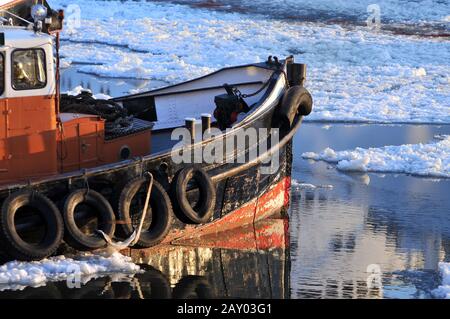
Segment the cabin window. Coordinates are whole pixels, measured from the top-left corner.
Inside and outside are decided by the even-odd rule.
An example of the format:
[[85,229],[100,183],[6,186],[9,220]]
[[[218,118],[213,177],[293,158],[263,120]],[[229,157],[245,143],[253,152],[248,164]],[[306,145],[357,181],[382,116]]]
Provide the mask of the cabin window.
[[0,53],[0,94],[1,96],[4,92],[4,73],[4,57],[3,53]]
[[46,76],[45,53],[43,49],[30,49],[24,50],[15,50],[12,54],[12,85],[15,90],[19,90],[40,89],[46,87]]

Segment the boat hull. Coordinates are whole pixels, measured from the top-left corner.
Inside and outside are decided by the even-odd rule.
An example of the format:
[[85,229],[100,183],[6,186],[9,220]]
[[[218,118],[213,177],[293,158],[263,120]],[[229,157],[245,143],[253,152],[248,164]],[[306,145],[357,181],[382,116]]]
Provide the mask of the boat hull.
[[[175,244],[202,245],[215,234],[253,224],[263,219],[285,216],[289,203],[292,163],[292,139],[302,123],[302,116],[298,112],[294,120],[286,129],[284,121],[282,130],[278,119],[283,110],[283,99],[289,87],[286,65],[272,65],[273,74],[265,87],[267,89],[242,122],[216,136],[188,142],[174,148],[168,147],[159,153],[106,165],[81,170],[15,184],[0,185],[0,203],[7,203],[10,196],[26,190],[30,194],[38,193],[46,197],[62,210],[67,202],[68,195],[85,190],[94,190],[110,203],[116,215],[116,226],[130,221],[120,219],[118,214],[123,192],[131,181],[150,173],[160,186],[159,190],[168,194],[173,207],[178,198],[174,194],[174,182],[179,172],[191,167],[205,172],[215,189],[214,206],[211,217],[206,223],[202,221],[200,225],[195,225],[180,214],[179,209],[174,209],[174,216],[170,220],[168,235],[156,243]],[[204,160],[198,161],[179,162],[174,154],[181,152],[189,155],[204,154],[206,149],[212,145],[224,148],[220,159],[209,162]],[[63,242],[57,253],[73,252],[71,248]],[[195,188],[187,191],[187,200],[192,203],[191,196],[199,193]],[[256,139],[247,139],[246,134],[250,131],[258,132]],[[229,149],[227,143],[230,138],[238,142]],[[289,110],[293,115],[299,104],[286,105],[295,111]],[[239,145],[239,140],[244,135],[244,145]],[[125,235],[115,232],[119,238]],[[156,140],[152,136],[152,143]]]
[[[267,165],[259,164],[243,170],[237,174],[215,182],[217,196],[214,213],[210,223],[203,225],[194,225],[187,223],[178,216],[173,217],[169,233],[163,243],[197,245],[204,245],[207,236],[254,223],[263,219],[284,216],[289,205],[292,159],[292,146],[291,142],[280,149],[278,170],[273,174],[265,175],[260,172]],[[22,185],[15,188],[7,188],[0,191],[3,200],[10,194],[25,188],[31,188],[47,196],[61,208],[63,204],[63,200],[71,190],[79,188],[88,187],[101,193],[113,204],[117,201],[118,195],[126,184],[144,171],[152,171],[156,180],[170,193],[171,183],[177,171],[183,168],[182,164],[173,163],[169,155],[168,155],[157,158],[130,164],[118,169],[113,168],[99,173],[72,177],[41,182],[27,186]],[[211,167],[211,165],[196,165],[205,169],[212,176],[226,174],[231,170],[235,170],[241,165],[227,164],[221,166]],[[73,251],[70,247],[63,243],[58,253],[64,254]]]
[[[289,144],[283,151],[283,162],[277,174],[266,176],[258,174],[259,167],[248,170],[239,175],[223,181],[217,186],[218,193],[214,215],[212,222],[204,225],[188,225],[176,220],[173,224],[170,232],[162,243],[167,244],[214,247],[226,247],[228,242],[231,248],[239,249],[239,245],[244,245],[240,248],[245,248],[245,242],[236,241],[235,246],[225,238],[221,238],[218,234],[249,225],[251,226],[262,220],[270,218],[274,219],[287,217],[287,212],[290,202],[291,180],[290,174],[292,162],[287,159],[291,158],[291,147]],[[223,241],[218,243],[215,239]]]

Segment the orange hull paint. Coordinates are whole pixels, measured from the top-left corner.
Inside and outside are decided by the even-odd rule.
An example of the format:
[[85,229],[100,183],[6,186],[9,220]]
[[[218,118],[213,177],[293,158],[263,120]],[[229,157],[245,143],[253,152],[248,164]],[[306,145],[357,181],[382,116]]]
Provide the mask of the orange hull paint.
[[131,148],[131,157],[143,156],[150,153],[150,140],[151,134],[150,130],[106,141],[104,135],[105,127],[105,121],[97,116],[75,116],[70,119],[62,122],[63,129],[58,141],[58,154],[61,168],[61,172],[66,172],[75,171],[84,168],[94,167],[110,163],[119,162],[121,159],[119,155],[121,149],[125,146]]
[[0,184],[24,181],[97,166],[121,161],[119,154],[122,147],[127,146],[132,150],[131,157],[143,156],[150,154],[150,140],[151,134],[149,130],[105,142],[105,121],[97,116],[88,116],[80,115],[69,121],[61,122],[62,128],[57,127],[58,120],[56,114],[54,96],[36,96],[34,97],[25,97],[0,99]]
[[170,233],[164,241],[159,245],[152,248],[140,250],[132,249],[127,249],[121,252],[138,260],[143,259],[149,256],[168,249],[173,245],[188,247],[199,247],[254,251],[270,250],[279,248],[286,249],[290,246],[289,231],[289,222],[288,217],[280,215],[282,209],[288,209],[290,193],[291,177],[286,177],[281,181],[273,186],[263,195],[258,199],[244,205],[240,208],[232,212],[223,218],[210,224],[199,226],[192,226],[182,231],[174,232]]
[[121,149],[125,146],[129,147],[131,151],[131,157],[135,157],[144,156],[150,154],[151,146],[151,131],[149,130],[108,141],[104,141],[102,151],[100,158],[100,164],[112,163],[120,160],[119,155]]
[[0,100],[0,127],[2,128],[0,134],[0,182],[3,183],[10,181],[29,179],[37,177],[52,175],[57,174],[56,141],[56,119],[54,97],[50,96],[39,96],[35,97],[26,97],[5,99]]
[[167,256],[175,250],[180,253],[188,253],[193,249],[204,248],[217,249],[236,250],[250,252],[272,251],[279,249],[284,250],[289,249],[289,225],[287,219],[270,219],[261,221],[254,225],[249,225],[240,227],[227,231],[222,232],[220,237],[213,240],[206,238],[204,244],[199,246],[162,244],[148,249],[129,249],[121,252],[139,262],[148,263],[148,260],[157,256]]
[[[218,246],[223,247],[223,232],[228,231],[246,226],[252,227],[260,221],[270,218],[281,218],[281,209],[289,207],[289,202],[291,178],[286,176],[283,180],[269,188],[266,193],[259,198],[253,200],[234,211],[224,217],[209,224],[200,226],[191,226],[182,231],[172,233],[168,235],[164,243],[171,243],[179,245],[198,246],[210,246],[214,247]],[[239,245],[239,241],[236,241],[236,245]]]

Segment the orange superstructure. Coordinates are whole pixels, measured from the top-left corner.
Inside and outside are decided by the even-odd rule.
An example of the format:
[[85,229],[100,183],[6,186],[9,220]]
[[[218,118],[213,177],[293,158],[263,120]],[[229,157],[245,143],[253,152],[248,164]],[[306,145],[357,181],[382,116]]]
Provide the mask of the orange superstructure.
[[53,38],[49,35],[15,27],[1,27],[0,37],[3,41],[0,49],[0,184],[37,178],[116,162],[137,156],[147,155],[150,151],[150,130],[146,129],[107,139],[105,135],[105,121],[98,116],[68,113],[59,113],[56,106],[57,101],[53,45]]
[[58,156],[60,168],[60,172],[68,172],[115,162],[127,159],[133,156],[139,156],[149,154],[150,150],[150,131],[148,130],[108,140],[105,139],[105,121],[98,116],[68,113],[60,113],[61,129],[58,137]]
[[0,99],[0,107],[2,111],[0,119],[1,134],[0,137],[0,178],[2,182],[9,181],[19,178],[28,178],[54,174],[57,174],[57,159],[54,155],[56,152],[56,118],[54,101],[54,97],[50,96],[42,96],[40,97],[17,97],[9,99]]

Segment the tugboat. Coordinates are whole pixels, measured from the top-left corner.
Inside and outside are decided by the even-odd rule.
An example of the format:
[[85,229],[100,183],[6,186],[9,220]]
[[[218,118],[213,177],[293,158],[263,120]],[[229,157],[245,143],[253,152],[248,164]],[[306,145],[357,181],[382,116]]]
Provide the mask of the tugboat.
[[27,260],[40,260],[70,247],[79,251],[94,251],[111,245],[118,249],[144,249],[163,243],[201,243],[202,237],[250,224],[266,218],[284,215],[289,204],[292,157],[292,140],[304,117],[312,113],[312,95],[305,89],[306,65],[295,63],[292,56],[282,60],[271,56],[266,62],[225,68],[194,80],[138,94],[109,99],[95,99],[88,91],[74,97],[59,92],[59,34],[64,18],[63,11],[56,12],[39,3],[30,8],[33,21],[23,26],[0,26],[0,248],[10,259]]

